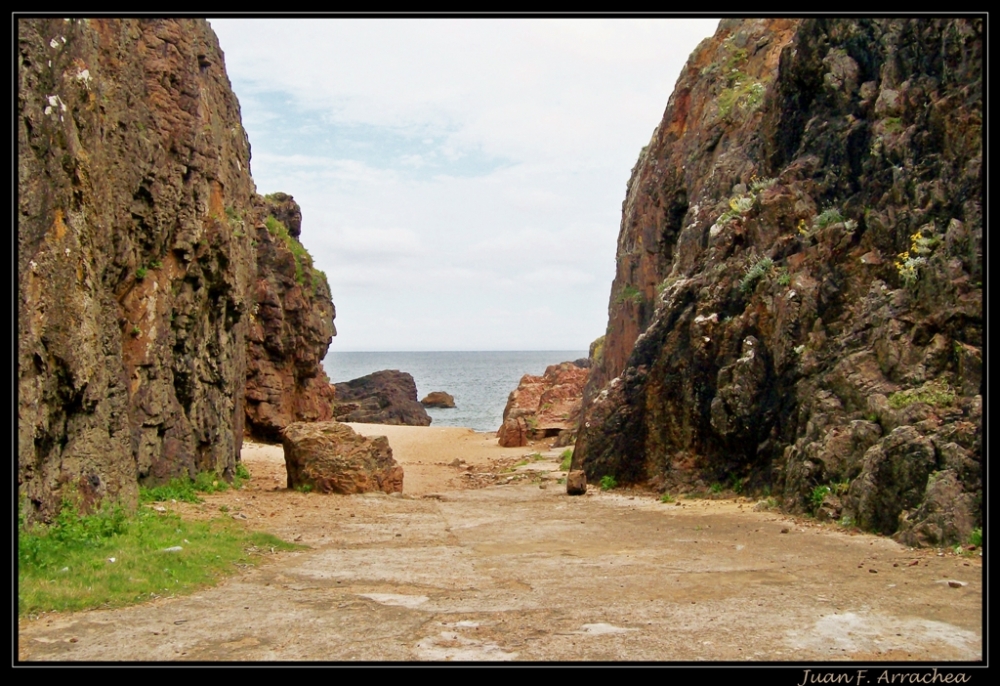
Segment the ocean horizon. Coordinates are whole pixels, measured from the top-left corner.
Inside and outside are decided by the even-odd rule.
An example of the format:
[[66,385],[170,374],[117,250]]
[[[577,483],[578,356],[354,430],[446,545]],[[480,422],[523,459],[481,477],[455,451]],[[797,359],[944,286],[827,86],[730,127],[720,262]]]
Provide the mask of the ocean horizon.
[[374,351],[370,352],[330,351],[324,359],[323,366],[333,383],[346,382],[377,371],[391,369],[412,374],[417,388],[418,400],[435,391],[445,391],[455,398],[456,408],[426,408],[434,426],[466,427],[479,432],[494,432],[500,427],[504,407],[511,391],[515,390],[522,376],[526,374],[541,375],[549,365],[588,357],[587,350],[551,350],[547,351]]

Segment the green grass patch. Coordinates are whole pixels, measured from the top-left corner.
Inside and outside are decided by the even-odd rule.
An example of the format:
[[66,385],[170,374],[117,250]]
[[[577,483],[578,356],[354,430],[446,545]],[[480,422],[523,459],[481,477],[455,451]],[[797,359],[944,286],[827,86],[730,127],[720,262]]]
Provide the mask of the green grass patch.
[[605,491],[614,489],[618,485],[616,480],[614,476],[610,475],[606,475],[601,478],[600,483],[600,488]]
[[572,462],[573,450],[568,448],[561,453],[560,458],[561,456],[560,470],[565,471],[569,471]]
[[969,536],[969,544],[974,545],[978,547],[982,546],[982,527],[978,527],[973,529]]
[[239,489],[244,482],[250,479],[250,473],[242,462],[237,464],[232,486],[216,473],[209,471],[199,473],[194,480],[186,478],[173,478],[165,485],[153,487],[140,487],[140,503],[162,502],[174,500],[193,503],[202,502],[198,493],[213,493],[226,491],[231,487]]
[[159,597],[189,593],[212,584],[243,566],[252,565],[265,553],[299,547],[267,534],[247,531],[231,520],[223,519],[190,523],[171,513],[157,513],[143,506],[132,516],[116,505],[90,515],[80,515],[71,506],[65,506],[51,524],[27,527],[21,522],[18,539],[18,613],[24,614],[48,611],[76,611],[100,607],[119,607]]
[[891,408],[900,409],[915,403],[925,403],[936,406],[947,406],[953,404],[955,400],[955,393],[946,385],[940,385],[928,384],[922,387],[898,392],[889,396],[888,401]]
[[308,278],[309,286],[315,288],[317,280],[316,270],[313,269],[313,259],[306,249],[300,242],[289,234],[287,228],[281,221],[276,219],[272,214],[265,219],[265,226],[271,235],[281,240],[293,255],[295,262],[295,279],[298,284],[304,286]]
[[615,304],[621,304],[627,301],[637,304],[641,304],[643,301],[643,297],[641,292],[635,285],[627,284],[619,291],[614,300]]
[[668,493],[663,493],[660,498],[660,503],[671,503],[676,500]]
[[716,482],[710,486],[710,492],[713,494],[720,494],[724,488],[721,484]]

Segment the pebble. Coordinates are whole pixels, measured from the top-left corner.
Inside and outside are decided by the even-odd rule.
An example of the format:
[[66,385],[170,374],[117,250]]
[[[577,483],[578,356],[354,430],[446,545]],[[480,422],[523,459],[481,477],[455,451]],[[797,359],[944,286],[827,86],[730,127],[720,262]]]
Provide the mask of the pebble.
[[180,546],[174,546],[166,548],[165,548],[160,551],[162,552],[179,552],[183,550],[184,549]]

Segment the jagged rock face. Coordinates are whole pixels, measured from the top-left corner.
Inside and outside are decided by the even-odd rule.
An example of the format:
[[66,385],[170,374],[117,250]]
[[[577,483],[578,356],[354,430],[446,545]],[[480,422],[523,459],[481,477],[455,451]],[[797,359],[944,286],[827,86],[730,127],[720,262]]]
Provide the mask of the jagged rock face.
[[431,418],[417,399],[416,384],[411,374],[394,370],[383,370],[346,382],[335,384],[336,398],[334,405],[334,416],[338,421],[398,425],[427,426],[431,425]]
[[562,435],[564,431],[571,433],[578,425],[584,388],[588,377],[587,360],[577,360],[548,366],[542,376],[524,374],[515,390],[510,393],[503,414],[503,423],[497,433],[499,444],[504,447],[517,447],[527,445],[529,440]]
[[301,209],[291,196],[280,193],[258,198],[259,214],[267,219],[256,227],[257,270],[254,296],[255,304],[249,318],[246,396],[247,432],[259,438],[277,441],[283,428],[294,421],[323,421],[331,419],[334,391],[321,364],[336,331],[334,325],[335,312],[325,274],[313,268],[311,258],[295,237],[301,232]]
[[716,35],[699,46],[682,74],[659,127],[635,167],[625,200],[606,339],[599,348],[574,459],[594,480],[611,473],[619,480],[672,488],[726,481],[752,490],[770,486],[788,510],[849,518],[860,525],[919,545],[959,541],[981,522],[982,246],[982,22],[972,19],[811,20],[723,20]]
[[288,488],[314,490],[325,493],[349,494],[371,492],[402,493],[404,471],[392,456],[392,451],[385,436],[367,437],[359,435],[348,426],[334,421],[317,422],[293,422],[282,430],[282,441],[286,466]]
[[53,19],[18,20],[18,438],[18,483],[29,518],[50,515],[71,491],[85,502],[108,497],[134,502],[138,483],[211,469],[230,474],[239,452],[244,420],[245,337],[254,271],[253,237],[255,188],[249,173],[250,148],[215,36],[204,20]]

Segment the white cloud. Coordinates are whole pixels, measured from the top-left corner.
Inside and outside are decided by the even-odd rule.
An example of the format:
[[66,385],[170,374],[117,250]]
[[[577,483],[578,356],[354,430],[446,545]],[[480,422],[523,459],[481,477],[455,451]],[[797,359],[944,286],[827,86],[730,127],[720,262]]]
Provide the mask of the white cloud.
[[253,175],[261,192],[284,191],[293,194],[303,208],[303,242],[329,278],[338,313],[335,349],[583,349],[604,330],[622,200],[631,168],[661,117],[675,80],[691,49],[714,29],[715,22],[688,20],[346,20],[226,20],[214,20],[251,142]]

